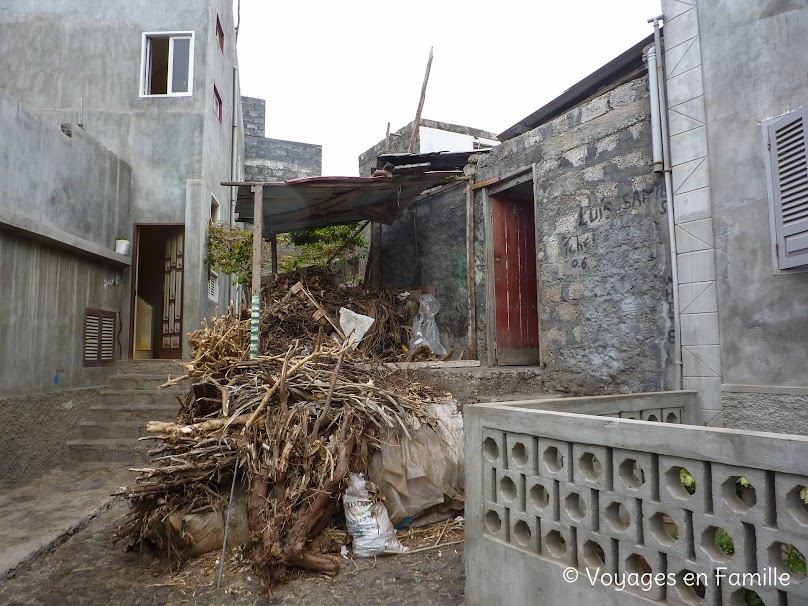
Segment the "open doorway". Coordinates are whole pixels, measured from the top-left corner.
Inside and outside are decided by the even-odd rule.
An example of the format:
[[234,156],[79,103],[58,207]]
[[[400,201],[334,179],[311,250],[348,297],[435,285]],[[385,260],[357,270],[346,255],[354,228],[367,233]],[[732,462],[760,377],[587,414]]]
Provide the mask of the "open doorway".
[[538,280],[537,269],[535,207],[534,202],[533,181],[529,180],[491,194],[490,199],[493,252],[494,309],[496,365],[536,365],[540,362],[539,351]]
[[161,358],[181,358],[182,352],[183,259],[184,253],[184,225],[135,225],[135,255],[134,264],[135,272],[132,307],[132,330],[131,348],[133,359]]

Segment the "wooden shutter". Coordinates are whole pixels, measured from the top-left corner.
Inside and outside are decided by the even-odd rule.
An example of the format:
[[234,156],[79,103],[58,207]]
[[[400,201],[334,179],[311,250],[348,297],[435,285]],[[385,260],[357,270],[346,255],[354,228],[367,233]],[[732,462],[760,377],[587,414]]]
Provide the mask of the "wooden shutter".
[[84,325],[84,366],[98,366],[112,364],[114,360],[115,329],[116,313],[112,311],[93,309],[86,309]]
[[774,231],[779,269],[785,269],[808,265],[808,141],[806,137],[808,126],[808,110],[803,107],[774,121],[767,126],[770,169],[771,173],[771,199],[774,221]]

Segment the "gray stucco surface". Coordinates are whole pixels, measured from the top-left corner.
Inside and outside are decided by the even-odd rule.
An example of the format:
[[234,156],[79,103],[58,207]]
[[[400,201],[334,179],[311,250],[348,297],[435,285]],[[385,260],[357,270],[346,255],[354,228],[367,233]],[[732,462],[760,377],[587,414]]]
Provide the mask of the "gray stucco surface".
[[62,464],[67,454],[66,443],[76,435],[79,422],[93,404],[101,398],[95,388],[60,391],[52,393],[0,398],[0,424],[3,428],[4,438],[0,442],[0,489],[7,489]]
[[724,424],[728,427],[758,431],[804,435],[808,435],[808,407],[805,402],[808,398],[804,395],[794,395],[767,393],[757,393],[723,392],[722,397]]
[[[806,386],[805,344],[808,340],[808,274],[775,275],[773,271],[767,185],[764,167],[765,150],[761,123],[806,104],[808,49],[804,34],[808,26],[808,9],[803,2],[700,0],[697,4],[701,48],[710,167],[710,184],[716,252],[716,270],[721,340],[722,379],[725,384]],[[739,396],[724,394],[725,405],[735,403]],[[761,398],[750,394],[750,404]],[[778,411],[782,403],[772,402]]]

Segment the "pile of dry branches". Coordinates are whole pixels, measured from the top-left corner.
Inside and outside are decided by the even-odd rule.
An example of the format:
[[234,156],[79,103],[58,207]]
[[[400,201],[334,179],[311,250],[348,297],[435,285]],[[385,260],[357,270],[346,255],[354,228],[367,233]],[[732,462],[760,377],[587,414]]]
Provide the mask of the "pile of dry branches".
[[[262,315],[262,356],[249,361],[249,322],[233,312],[212,320],[189,337],[194,359],[188,366],[193,388],[184,401],[177,423],[149,423],[147,430],[158,445],[151,453],[153,466],[142,469],[136,484],[126,490],[132,506],[119,538],[128,537],[132,545],[150,543],[179,554],[192,538],[181,528],[168,522],[173,514],[225,510],[232,485],[240,484],[246,496],[246,509],[254,563],[271,586],[284,581],[290,566],[300,566],[333,575],[338,571],[339,559],[311,547],[336,512],[350,472],[364,472],[381,427],[400,428],[405,434],[427,416],[420,405],[434,399],[427,389],[403,377],[386,375],[356,352],[328,337],[333,323],[332,306],[347,303],[356,311],[358,300],[334,300],[305,289],[276,297],[273,293],[286,285],[279,281],[264,293],[265,311]],[[397,322],[390,299],[373,300],[361,294],[362,311],[387,309],[389,322]],[[377,331],[364,350],[389,351],[394,348],[385,333]],[[325,314],[326,327],[312,318],[312,304]]]

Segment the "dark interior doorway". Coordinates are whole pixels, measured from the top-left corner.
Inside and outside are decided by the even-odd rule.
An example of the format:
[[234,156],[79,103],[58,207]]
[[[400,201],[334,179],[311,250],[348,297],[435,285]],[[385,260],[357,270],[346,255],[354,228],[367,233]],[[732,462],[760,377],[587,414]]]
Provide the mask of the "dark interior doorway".
[[182,313],[183,289],[184,225],[136,225],[134,266],[135,270],[132,311],[132,353],[134,359],[163,358],[180,358],[182,354]]
[[534,365],[539,363],[539,335],[538,290],[535,212],[533,186],[533,181],[529,180],[490,196],[493,236],[493,258],[496,340],[496,364],[501,365]]

